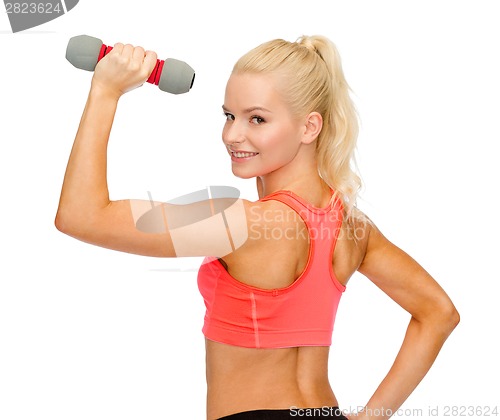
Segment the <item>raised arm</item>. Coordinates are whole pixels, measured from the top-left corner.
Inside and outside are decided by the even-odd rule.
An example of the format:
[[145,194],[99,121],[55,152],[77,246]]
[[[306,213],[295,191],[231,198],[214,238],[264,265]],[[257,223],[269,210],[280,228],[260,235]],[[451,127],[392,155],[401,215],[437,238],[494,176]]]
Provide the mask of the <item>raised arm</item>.
[[376,227],[372,226],[369,236],[366,254],[359,270],[363,274],[403,308],[412,315],[403,343],[392,367],[365,407],[365,412],[359,414],[358,419],[386,419],[399,408],[412,392],[430,369],[446,339],[459,322],[459,314],[447,294],[429,274],[410,256],[386,239]]
[[250,203],[242,200],[215,199],[182,206],[136,200],[110,201],[107,180],[107,147],[111,129],[119,100],[124,93],[141,85],[147,80],[156,63],[156,54],[130,45],[116,44],[113,49],[96,67],[87,101],[68,162],[55,221],[57,229],[80,240],[96,245],[125,252],[159,257],[194,256],[210,255],[223,257],[246,241],[246,223],[245,214]]

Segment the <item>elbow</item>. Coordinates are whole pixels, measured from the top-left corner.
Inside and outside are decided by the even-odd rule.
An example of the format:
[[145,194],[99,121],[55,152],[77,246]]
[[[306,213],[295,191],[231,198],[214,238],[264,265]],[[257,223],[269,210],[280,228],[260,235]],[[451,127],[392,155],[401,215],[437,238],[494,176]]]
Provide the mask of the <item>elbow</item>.
[[77,236],[77,232],[81,229],[82,224],[75,215],[72,215],[72,213],[60,208],[57,212],[55,217],[54,224],[57,230],[61,232],[70,236]]
[[447,335],[451,334],[453,330],[457,327],[460,321],[460,314],[451,301],[450,301],[447,307],[443,308],[443,322],[445,331]]
[[435,328],[446,338],[449,336],[458,325],[460,321],[460,315],[458,311],[450,299],[447,298],[435,305],[434,309],[433,314],[430,320]]
[[62,215],[60,210],[57,211],[54,221],[54,225],[58,231],[62,232],[63,233],[67,233],[68,229],[68,223],[64,216]]
[[460,321],[460,314],[451,300],[445,293],[440,293],[442,294],[427,297],[417,309],[411,313],[413,319],[427,331],[441,341],[445,341],[458,325]]
[[75,223],[57,214],[54,221],[54,225],[57,230],[62,233],[72,237],[77,237]]
[[457,327],[460,322],[460,315],[456,308],[454,308],[453,315],[452,331]]

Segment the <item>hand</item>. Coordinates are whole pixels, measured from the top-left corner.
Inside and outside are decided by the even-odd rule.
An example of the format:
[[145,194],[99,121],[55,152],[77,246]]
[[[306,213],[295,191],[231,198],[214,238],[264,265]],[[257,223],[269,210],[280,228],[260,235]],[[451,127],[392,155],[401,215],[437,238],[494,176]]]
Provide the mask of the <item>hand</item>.
[[97,65],[95,69],[92,81],[92,88],[100,89],[106,91],[118,99],[121,95],[142,85],[148,78],[152,72],[157,62],[157,56],[155,52],[151,51],[146,51],[141,47],[135,47],[129,44],[125,45],[117,42],[113,48]]

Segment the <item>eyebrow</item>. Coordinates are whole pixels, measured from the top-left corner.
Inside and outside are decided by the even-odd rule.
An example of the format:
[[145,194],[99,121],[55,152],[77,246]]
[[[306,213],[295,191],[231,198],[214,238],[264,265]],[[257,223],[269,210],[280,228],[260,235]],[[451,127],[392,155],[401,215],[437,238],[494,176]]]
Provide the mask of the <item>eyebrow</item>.
[[[251,113],[257,111],[261,111],[271,113],[271,111],[263,107],[259,106],[254,106],[243,110],[243,113]],[[222,107],[223,111],[228,112],[229,112],[228,108],[226,108],[223,104]]]

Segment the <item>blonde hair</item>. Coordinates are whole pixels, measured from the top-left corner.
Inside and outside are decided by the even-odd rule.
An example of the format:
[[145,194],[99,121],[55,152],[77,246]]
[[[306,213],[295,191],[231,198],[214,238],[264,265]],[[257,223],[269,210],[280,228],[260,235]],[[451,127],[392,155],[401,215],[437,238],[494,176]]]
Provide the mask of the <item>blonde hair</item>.
[[356,172],[355,151],[358,133],[358,116],[350,96],[350,89],[344,77],[340,56],[335,45],[327,37],[317,35],[313,36],[302,36],[295,43],[279,39],[264,43],[250,51],[238,60],[233,69],[233,73],[242,73],[246,72],[279,74],[280,90],[289,105],[292,113],[297,116],[304,116],[311,112],[319,112],[323,119],[323,127],[316,144],[316,154],[319,175],[335,192],[334,196],[341,199],[347,215],[350,216],[361,187],[361,180]]

